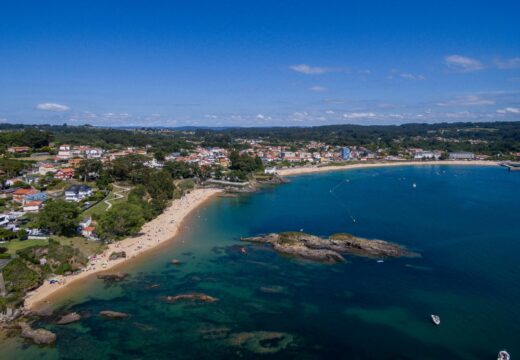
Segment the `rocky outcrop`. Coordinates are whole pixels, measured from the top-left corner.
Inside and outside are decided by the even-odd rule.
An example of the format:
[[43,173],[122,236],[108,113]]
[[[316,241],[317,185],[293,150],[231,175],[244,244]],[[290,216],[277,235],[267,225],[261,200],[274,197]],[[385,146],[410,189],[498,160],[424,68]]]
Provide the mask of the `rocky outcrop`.
[[105,310],[106,311],[101,311],[99,314],[104,317],[111,319],[123,319],[129,317],[129,314],[121,312]]
[[289,232],[285,233],[272,233],[264,236],[241,238],[242,241],[261,243],[269,244],[279,253],[315,261],[330,263],[336,263],[345,261],[342,254],[375,258],[417,257],[419,254],[411,252],[404,247],[396,244],[380,240],[371,240],[355,237],[349,234],[336,234],[332,235],[328,238],[324,238],[300,232]]
[[183,294],[172,296],[166,296],[162,298],[163,301],[169,303],[174,303],[182,301],[200,302],[211,303],[218,301],[218,299],[209,295],[201,293],[189,293],[187,294]]
[[116,260],[120,258],[126,258],[126,252],[124,251],[120,251],[122,252],[112,252],[110,256],[109,255],[109,260],[114,261],[112,260]]
[[290,182],[285,178],[276,174],[275,173],[272,177],[265,179],[257,179],[258,182],[262,184],[282,184]]
[[294,337],[290,334],[281,332],[259,331],[253,332],[244,332],[231,334],[229,341],[230,345],[243,348],[254,353],[261,354],[275,354],[285,349],[293,343]]
[[49,345],[55,343],[56,339],[56,334],[50,331],[43,329],[32,329],[30,325],[23,322],[19,324],[21,330],[21,336],[32,341],[33,342],[38,345]]
[[22,315],[22,311],[20,309],[16,308],[7,308],[4,313],[0,313],[0,323],[5,323],[10,322],[16,319]]
[[116,273],[112,274],[101,274],[96,277],[107,282],[120,282],[124,280],[128,275],[129,274],[121,273]]
[[75,322],[79,321],[81,318],[81,317],[78,313],[74,312],[72,313],[70,313],[63,316],[56,322],[56,324],[61,325],[66,325]]
[[203,328],[199,330],[202,339],[207,340],[217,340],[227,338],[231,330],[230,328],[224,327],[211,327],[207,328]]

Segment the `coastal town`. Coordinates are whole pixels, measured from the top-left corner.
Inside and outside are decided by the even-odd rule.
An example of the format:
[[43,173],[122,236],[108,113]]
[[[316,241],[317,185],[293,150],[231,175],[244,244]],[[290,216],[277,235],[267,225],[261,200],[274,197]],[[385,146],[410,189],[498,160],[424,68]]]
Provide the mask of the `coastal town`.
[[2,1],[0,38],[0,360],[54,360],[289,359],[318,360],[341,359],[510,360],[520,353],[520,225],[520,1],[207,1],[101,1]]
[[[202,169],[205,176],[193,176],[197,181],[213,179],[233,182],[247,179],[235,176],[230,170],[231,162],[229,149],[217,147],[204,147],[198,146],[189,151],[185,150],[168,154],[162,158],[158,158],[148,147],[137,148],[131,147],[114,150],[110,150],[86,145],[52,144],[48,146],[48,152],[35,151],[27,146],[13,146],[7,148],[4,157],[15,161],[22,158],[29,165],[9,175],[1,169],[2,181],[0,196],[3,211],[0,215],[0,225],[4,233],[2,240],[6,241],[13,238],[26,239],[47,239],[51,234],[46,228],[32,228],[28,226],[28,218],[41,211],[49,199],[58,199],[77,204],[83,213],[88,213],[90,209],[105,201],[110,191],[104,187],[96,186],[95,180],[100,177],[102,170],[118,159],[137,155],[142,157],[144,166],[153,169],[162,169],[172,163],[189,165]],[[258,159],[262,162],[258,169],[267,175],[275,175],[278,170],[296,167],[323,166],[338,166],[357,163],[454,160],[461,161],[492,160],[492,156],[467,152],[446,152],[435,149],[407,148],[396,155],[388,155],[384,148],[373,151],[361,146],[335,146],[320,142],[311,141],[301,147],[289,146],[274,146],[266,144],[261,140],[235,139],[243,149],[238,154]],[[90,216],[86,216],[78,225],[78,234],[90,240],[100,240],[96,235],[94,224]],[[520,159],[520,153],[511,153],[511,157]]]
[[[95,146],[91,141],[75,143],[55,142],[45,137],[35,146],[16,139],[30,136],[33,142],[45,134],[42,130],[5,130],[0,134],[15,140],[3,147],[0,162],[0,321],[11,321],[31,311],[51,295],[88,276],[105,271],[169,240],[177,234],[184,218],[195,208],[217,194],[255,191],[262,183],[271,184],[285,182],[284,177],[304,173],[363,167],[442,164],[506,165],[515,170],[520,152],[500,153],[481,153],[469,151],[449,151],[434,147],[410,147],[394,148],[330,143],[315,140],[288,141],[284,144],[265,137],[237,137],[224,146],[210,146],[190,132],[182,131],[177,132],[189,137],[172,151],[164,151],[164,143],[154,143],[156,132],[149,135],[150,144],[135,146],[114,143],[109,146]],[[150,131],[136,130],[117,130],[120,136],[139,136]],[[469,139],[466,144],[480,145]]]

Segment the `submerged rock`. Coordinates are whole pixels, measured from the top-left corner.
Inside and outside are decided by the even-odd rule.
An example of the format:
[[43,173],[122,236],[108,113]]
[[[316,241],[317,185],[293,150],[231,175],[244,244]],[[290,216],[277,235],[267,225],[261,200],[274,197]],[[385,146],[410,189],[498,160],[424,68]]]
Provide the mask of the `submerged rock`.
[[101,311],[99,314],[104,317],[112,319],[121,319],[126,318],[130,315],[129,314],[121,312],[105,310],[106,311]]
[[258,354],[273,354],[285,349],[294,342],[294,338],[291,334],[280,332],[257,331],[255,332],[244,332],[231,334],[229,341],[230,345],[243,348]]
[[79,321],[81,318],[81,317],[78,313],[74,312],[72,313],[70,313],[63,316],[55,323],[59,325],[64,325]]
[[212,303],[218,301],[218,299],[209,295],[201,293],[190,293],[186,294],[182,294],[173,296],[166,296],[162,298],[162,300],[168,303],[173,303],[181,301],[194,301],[199,302]]
[[271,294],[277,294],[284,293],[286,290],[286,288],[282,286],[274,285],[272,286],[261,286],[259,290],[264,293]]
[[99,279],[101,279],[108,282],[119,282],[124,280],[129,275],[124,273],[117,273],[113,274],[101,274],[96,277]]
[[56,340],[56,334],[50,331],[43,329],[32,329],[30,325],[26,323],[22,322],[18,324],[21,330],[21,336],[32,341],[33,342],[38,345],[48,345],[53,344]]
[[199,330],[200,335],[201,333],[201,338],[205,340],[216,340],[223,339],[228,337],[231,330],[230,328],[224,327],[211,327],[209,328],[204,328]]
[[375,258],[416,257],[420,255],[412,252],[404,247],[396,244],[380,240],[371,240],[355,237],[349,234],[334,234],[327,238],[323,238],[301,232],[287,232],[285,233],[273,233],[263,236],[241,238],[242,241],[270,244],[278,253],[290,255],[305,259],[329,263],[336,263],[345,261],[343,254]]

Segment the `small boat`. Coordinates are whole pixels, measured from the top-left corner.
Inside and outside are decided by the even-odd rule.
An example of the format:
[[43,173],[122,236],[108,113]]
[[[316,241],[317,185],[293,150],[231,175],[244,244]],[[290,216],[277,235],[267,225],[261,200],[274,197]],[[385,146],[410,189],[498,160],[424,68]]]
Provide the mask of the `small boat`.
[[498,354],[497,360],[510,360],[510,354],[505,350],[501,350]]
[[413,188],[415,188],[417,187],[416,183],[413,183],[412,187],[413,185]]
[[384,263],[384,260],[377,260],[377,263]]
[[441,321],[439,316],[437,315],[433,315],[432,313],[431,318],[432,320],[435,325],[440,325],[440,323]]

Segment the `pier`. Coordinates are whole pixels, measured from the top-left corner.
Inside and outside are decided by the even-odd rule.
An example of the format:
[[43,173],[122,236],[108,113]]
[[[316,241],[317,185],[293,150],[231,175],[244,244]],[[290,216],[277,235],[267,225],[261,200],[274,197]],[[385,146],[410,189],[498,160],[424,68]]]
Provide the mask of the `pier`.
[[511,171],[520,171],[520,162],[503,162],[505,163],[501,163],[501,165],[508,168],[510,172]]

